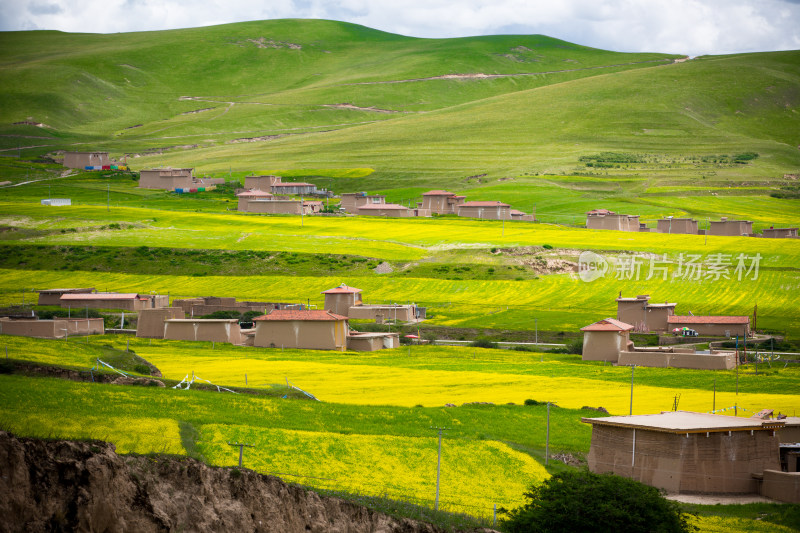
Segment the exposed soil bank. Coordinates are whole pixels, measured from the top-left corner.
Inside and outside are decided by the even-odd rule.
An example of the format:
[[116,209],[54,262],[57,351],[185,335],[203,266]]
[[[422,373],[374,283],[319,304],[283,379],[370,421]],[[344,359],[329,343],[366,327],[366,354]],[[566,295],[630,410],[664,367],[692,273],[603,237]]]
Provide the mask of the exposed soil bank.
[[118,456],[113,445],[102,442],[47,441],[22,438],[0,431],[0,527],[0,531],[132,531],[143,532],[172,530],[195,531],[322,532],[421,532],[438,533],[443,530],[431,525],[407,519],[396,519],[336,498],[322,497],[313,492],[286,484],[278,478],[259,474],[249,470],[210,467],[191,458],[150,456]]

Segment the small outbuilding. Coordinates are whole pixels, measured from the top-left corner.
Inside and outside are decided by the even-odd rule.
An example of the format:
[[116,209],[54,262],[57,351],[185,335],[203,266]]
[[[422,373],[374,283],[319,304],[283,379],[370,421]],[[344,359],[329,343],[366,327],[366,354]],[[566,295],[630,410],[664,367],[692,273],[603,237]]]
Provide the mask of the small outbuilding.
[[141,295],[137,293],[104,293],[98,292],[89,294],[79,293],[71,293],[63,294],[59,300],[62,308],[72,308],[83,309],[87,308],[96,309],[116,309],[128,311],[138,311],[144,309],[163,307],[167,307],[169,303],[169,299],[167,295],[146,294]]
[[68,168],[79,169],[83,170],[89,167],[110,167],[111,164],[108,152],[94,151],[90,151],[80,152],[75,151],[71,152],[64,152],[64,160],[63,165]]
[[403,218],[416,216],[414,210],[402,205],[390,203],[383,203],[381,204],[369,204],[363,205],[357,208],[357,214],[364,216],[378,216],[396,218]]
[[582,360],[617,362],[620,352],[632,349],[632,344],[629,338],[629,333],[633,330],[634,326],[612,318],[607,318],[580,329],[584,334]]
[[611,230],[622,231],[639,232],[640,228],[639,215],[618,214],[606,209],[597,209],[587,212],[586,229]]
[[192,168],[160,168],[156,169],[144,169],[140,170],[139,188],[156,189],[171,191],[177,189],[189,189],[193,187],[195,183]]
[[762,233],[762,237],[767,238],[798,238],[798,228],[777,228],[771,227],[763,229]]
[[690,218],[682,218],[666,217],[668,218],[657,220],[657,233],[674,234],[698,234],[698,221]]
[[726,217],[721,217],[721,221],[710,221],[709,228],[707,234],[714,236],[747,236],[752,235],[753,231],[752,225],[752,221],[740,220],[730,220]]

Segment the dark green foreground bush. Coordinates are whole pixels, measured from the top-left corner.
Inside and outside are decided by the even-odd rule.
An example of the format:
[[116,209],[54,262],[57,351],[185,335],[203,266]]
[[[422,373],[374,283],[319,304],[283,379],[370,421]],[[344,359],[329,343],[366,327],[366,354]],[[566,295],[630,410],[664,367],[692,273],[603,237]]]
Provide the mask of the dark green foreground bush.
[[503,511],[508,517],[503,524],[510,533],[580,532],[671,533],[682,533],[697,530],[687,522],[687,515],[682,513],[677,503],[665,499],[657,489],[629,479],[609,474],[595,474],[585,470],[560,472],[537,486],[532,486],[524,496],[530,501],[519,508],[509,511]]

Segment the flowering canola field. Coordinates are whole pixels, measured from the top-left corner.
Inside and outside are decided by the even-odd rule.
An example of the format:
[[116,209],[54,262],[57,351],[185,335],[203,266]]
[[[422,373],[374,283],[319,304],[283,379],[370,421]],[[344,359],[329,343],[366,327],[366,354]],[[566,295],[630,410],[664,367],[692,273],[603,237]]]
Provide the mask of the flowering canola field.
[[[433,507],[436,488],[437,439],[435,430],[430,430],[431,437],[408,438],[389,435],[366,435],[300,431],[215,424],[209,424],[202,427],[200,449],[204,456],[216,464],[231,466],[238,464],[238,448],[229,446],[229,442],[249,443],[256,447],[244,449],[244,465],[262,472],[279,474],[286,479],[315,487],[412,501]],[[494,504],[508,507],[523,504],[522,494],[530,484],[541,482],[549,476],[544,467],[530,457],[496,441],[478,441],[448,438],[446,431],[442,447],[440,509],[482,516],[490,515]]]

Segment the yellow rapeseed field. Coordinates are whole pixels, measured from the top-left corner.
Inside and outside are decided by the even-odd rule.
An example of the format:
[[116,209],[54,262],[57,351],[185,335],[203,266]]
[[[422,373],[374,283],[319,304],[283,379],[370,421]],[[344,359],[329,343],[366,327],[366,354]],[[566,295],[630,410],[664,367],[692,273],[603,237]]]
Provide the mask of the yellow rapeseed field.
[[[390,366],[371,366],[284,360],[264,360],[256,358],[209,357],[205,355],[194,359],[148,354],[145,346],[138,353],[158,366],[166,377],[180,379],[193,371],[198,375],[217,384],[244,385],[244,376],[247,372],[250,387],[284,383],[287,378],[295,385],[310,392],[323,401],[364,405],[439,406],[448,403],[460,404],[468,402],[519,403],[528,398],[557,403],[561,407],[578,409],[584,406],[603,406],[612,414],[628,414],[630,405],[630,384],[574,377],[551,377],[535,375],[402,368]],[[800,406],[799,397],[784,394],[717,392],[715,399],[712,391],[689,388],[672,389],[634,384],[633,414],[647,414],[671,409],[674,395],[680,394],[680,409],[702,412],[736,406],[744,407],[750,411],[739,410],[738,415],[749,416],[767,405],[777,412],[794,413]],[[735,414],[732,408],[726,414]]]
[[[216,464],[229,466],[238,464],[239,448],[228,443],[234,442],[247,443],[256,446],[244,450],[244,466],[265,473],[276,474],[289,481],[322,488],[408,500],[431,506],[435,499],[438,436],[434,429],[428,437],[408,437],[315,432],[222,425],[203,425],[200,448],[204,456]],[[500,442],[449,439],[445,431],[442,447],[440,509],[480,516],[491,516],[493,505],[509,507],[521,505],[523,492],[531,483],[538,483],[549,477],[544,468],[528,455],[518,452]]]

